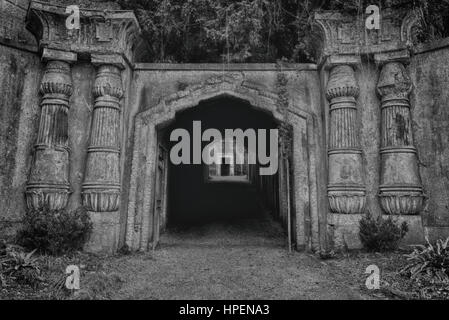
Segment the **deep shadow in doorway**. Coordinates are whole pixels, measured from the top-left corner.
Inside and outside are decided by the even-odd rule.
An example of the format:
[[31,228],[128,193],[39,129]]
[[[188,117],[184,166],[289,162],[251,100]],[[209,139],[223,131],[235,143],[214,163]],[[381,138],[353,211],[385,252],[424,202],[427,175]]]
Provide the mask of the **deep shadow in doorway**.
[[[248,181],[209,181],[206,176],[205,165],[173,165],[170,161],[169,165],[168,192],[168,213],[165,226],[170,230],[185,230],[197,227],[203,228],[208,225],[227,225],[240,226],[246,225],[242,230],[255,223],[267,221],[267,214],[277,217],[279,209],[279,183],[278,174],[261,178],[256,176],[253,172],[258,172],[256,165],[248,169],[255,178]],[[220,130],[224,136],[224,129],[275,129],[278,125],[273,119],[271,115],[254,109],[246,102],[238,99],[225,97],[207,101],[200,104],[196,107],[177,114],[175,122],[161,132],[160,136],[169,151],[176,142],[170,142],[170,134],[174,129],[181,128],[186,129],[192,138],[192,129],[193,121],[201,121],[202,130],[213,128]],[[223,165],[221,169],[221,176],[229,176],[231,169]],[[209,142],[203,142],[202,147],[206,146]],[[191,140],[191,151],[193,146]]]

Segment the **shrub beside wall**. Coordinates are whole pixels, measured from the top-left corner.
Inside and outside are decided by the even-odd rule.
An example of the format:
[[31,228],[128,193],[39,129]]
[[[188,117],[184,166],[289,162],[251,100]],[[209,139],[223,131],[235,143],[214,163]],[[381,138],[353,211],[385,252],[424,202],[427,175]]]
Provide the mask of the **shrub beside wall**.
[[23,222],[23,228],[18,232],[17,239],[17,243],[30,250],[36,250],[39,252],[54,255],[59,255],[81,250],[88,239],[92,230],[92,224],[89,216],[83,207],[71,212],[65,211],[51,211],[47,210],[33,211],[27,213]]
[[367,251],[374,252],[379,252],[392,251],[397,249],[399,241],[404,238],[408,231],[408,226],[406,222],[404,222],[400,225],[395,222],[392,217],[385,218],[380,216],[375,218],[370,214],[368,214],[360,220],[359,236],[363,246]]

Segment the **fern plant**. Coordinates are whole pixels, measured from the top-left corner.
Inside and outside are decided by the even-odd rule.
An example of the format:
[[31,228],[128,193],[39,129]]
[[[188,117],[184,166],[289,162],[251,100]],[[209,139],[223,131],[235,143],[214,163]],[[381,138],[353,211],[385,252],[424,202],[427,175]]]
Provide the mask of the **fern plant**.
[[33,256],[36,250],[28,253],[22,251],[15,247],[9,247],[4,255],[0,257],[0,283],[2,286],[6,285],[7,279],[15,280],[17,283],[34,287],[37,287],[42,280],[41,273],[37,259]]
[[419,245],[415,247],[412,253],[406,255],[408,263],[399,273],[409,276],[412,279],[419,281],[426,280],[431,282],[444,283],[449,284],[449,238],[445,240],[438,239],[435,244],[430,243],[429,239],[426,238],[427,245]]

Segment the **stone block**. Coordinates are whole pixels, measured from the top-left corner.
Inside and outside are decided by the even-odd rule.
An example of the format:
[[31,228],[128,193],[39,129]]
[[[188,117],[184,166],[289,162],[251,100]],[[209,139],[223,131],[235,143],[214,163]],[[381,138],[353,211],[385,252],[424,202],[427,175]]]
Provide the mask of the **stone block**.
[[93,224],[93,228],[92,233],[84,249],[86,252],[95,253],[108,254],[112,254],[116,252],[118,248],[119,235],[120,231],[120,217],[119,212],[105,212],[101,213],[93,212],[89,212],[90,217]]
[[430,226],[426,226],[424,229],[424,235],[430,240],[428,241],[434,242],[439,239],[447,239],[449,236],[449,226],[442,227]]
[[[422,222],[422,217],[418,215],[414,216],[410,215],[408,216],[405,215],[401,216],[393,216],[393,218],[399,225],[406,221],[409,229],[404,239],[400,242],[400,246],[407,246],[419,244],[424,244],[424,230]],[[384,216],[387,217],[389,216]]]
[[361,249],[362,245],[359,238],[359,221],[363,218],[364,214],[328,214],[329,222],[334,238],[334,250],[348,250]]

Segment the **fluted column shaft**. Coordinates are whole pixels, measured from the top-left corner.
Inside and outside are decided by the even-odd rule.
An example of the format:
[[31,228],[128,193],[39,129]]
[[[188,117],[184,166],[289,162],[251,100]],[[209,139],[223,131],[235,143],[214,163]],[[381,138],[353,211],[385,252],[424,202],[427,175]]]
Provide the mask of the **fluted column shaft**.
[[45,72],[41,81],[40,92],[42,96],[40,120],[37,141],[35,145],[35,149],[32,166],[26,190],[26,197],[27,205],[30,210],[39,210],[43,209],[56,210],[60,210],[66,207],[70,193],[69,174],[68,122],[69,99],[73,91],[70,64],[63,61],[49,61],[46,66]]
[[329,175],[328,196],[331,212],[343,214],[354,214],[363,212],[366,203],[365,196],[366,193],[362,171],[362,151],[360,147],[357,116],[357,100],[359,93],[359,88],[356,82],[354,70],[350,65],[337,65],[331,69],[326,92],[326,96],[330,103],[330,122],[329,145],[328,155],[329,157]]
[[98,69],[93,91],[95,97],[95,101],[90,139],[85,177],[83,185],[83,204],[87,210],[95,212],[111,212],[119,210],[120,198],[120,143],[121,111],[120,101],[123,95],[121,72],[118,67],[111,65],[102,65]]
[[416,149],[414,145],[409,97],[412,89],[412,83],[402,63],[398,62],[391,62],[383,66],[378,85],[378,92],[382,98],[381,107],[381,163],[380,200],[383,209],[387,214],[406,215],[419,214],[422,209],[424,198],[422,184],[419,173]]

